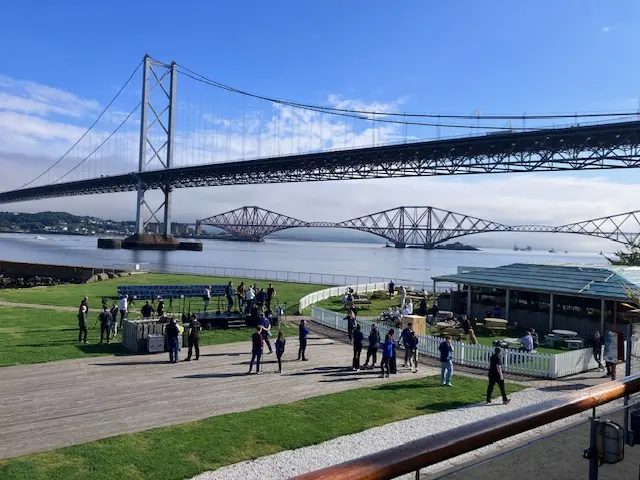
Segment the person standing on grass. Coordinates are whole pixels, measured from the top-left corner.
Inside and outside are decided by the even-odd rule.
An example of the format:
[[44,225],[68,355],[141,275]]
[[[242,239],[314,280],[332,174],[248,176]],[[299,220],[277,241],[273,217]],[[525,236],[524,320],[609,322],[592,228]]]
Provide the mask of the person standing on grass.
[[273,283],[270,283],[267,289],[266,294],[266,309],[267,311],[271,311],[271,304],[273,300],[276,296],[276,291],[272,284]]
[[161,298],[159,298],[159,300],[157,308],[157,312],[158,318],[161,318],[165,316],[165,303],[163,299]]
[[78,318],[78,328],[79,326],[78,340],[79,344],[82,340],[82,336],[84,336],[83,344],[87,344],[87,309],[85,305],[81,305],[77,316]]
[[355,371],[360,371],[360,358],[363,346],[363,342],[364,336],[361,331],[361,327],[358,323],[355,328],[353,335],[353,348],[354,352],[352,369]]
[[[119,306],[120,314],[120,328],[122,328],[122,323],[124,319],[125,319],[127,315],[128,305],[128,301],[127,296],[121,294],[120,299],[120,308]],[[117,325],[116,327],[116,334],[117,332]]]
[[210,286],[206,286],[203,292],[203,294],[204,312],[206,313],[211,297],[211,288]]
[[372,358],[372,368],[374,368],[377,362],[377,353],[379,348],[380,340],[380,335],[378,330],[375,324],[372,324],[369,336],[368,337],[368,347],[366,359],[365,363],[363,368],[367,368],[369,363],[369,359]]
[[252,336],[252,356],[250,362],[250,367],[248,373],[250,375],[255,361],[256,363],[256,374],[261,374],[260,368],[260,364],[263,351],[263,342],[262,327],[257,325],[256,330]]
[[100,326],[101,324],[100,344],[102,344],[105,337],[106,337],[106,343],[109,344],[112,324],[117,322],[117,318],[115,321],[110,313],[105,306],[99,316]]
[[142,308],[141,312],[143,319],[147,319],[152,317],[153,313],[153,308],[150,304],[148,300],[147,300],[145,304]]
[[285,350],[286,340],[284,334],[282,330],[280,330],[275,344],[276,355],[278,363],[278,373],[282,373],[282,360],[281,360]]
[[179,328],[177,324],[176,319],[171,319],[167,325],[165,329],[165,334],[167,338],[168,342],[168,346],[170,361],[170,363],[178,363],[179,340],[178,339],[180,332]]
[[389,378],[390,372],[390,360],[393,354],[393,344],[391,340],[391,337],[388,333],[385,337],[385,341],[383,345],[382,353],[381,370],[381,378],[385,378],[385,368],[386,370],[386,377]]
[[199,346],[200,335],[201,325],[197,319],[195,314],[192,314],[189,325],[188,336],[188,353],[186,361],[191,361],[193,348],[195,348],[195,361],[199,360],[200,351]]
[[271,344],[269,338],[271,335],[271,326],[269,318],[263,314],[259,314],[261,315],[260,321],[259,319],[259,324],[262,328],[261,332],[263,337],[264,342],[267,346],[269,350],[267,354],[271,354],[273,352]]
[[412,323],[408,323],[407,327],[402,330],[401,335],[401,341],[405,351],[404,356],[404,361],[401,367],[405,367],[409,366],[411,352],[409,346],[409,339],[413,331],[412,327]]
[[411,368],[413,373],[417,373],[418,369],[418,364],[417,355],[419,343],[419,338],[412,329],[408,341],[408,346],[406,347],[410,353],[409,360],[409,365]]
[[228,303],[227,308],[227,312],[231,312],[233,308],[234,304],[234,299],[235,291],[234,293],[233,283],[229,280],[227,287],[226,285],[225,294]]
[[83,306],[85,307],[85,311],[88,317],[89,312],[88,301],[88,297],[86,296],[84,296],[79,307],[79,311],[81,311]]
[[490,358],[489,379],[488,389],[487,390],[486,403],[491,403],[491,400],[493,389],[496,383],[498,384],[504,404],[508,404],[510,400],[507,396],[505,389],[504,378],[502,369],[501,354],[501,348],[496,346],[494,353]]
[[446,386],[452,387],[451,378],[453,373],[453,369],[452,358],[454,350],[451,341],[452,341],[451,336],[446,336],[444,341],[439,345],[440,356],[441,366],[441,385]]
[[245,300],[246,289],[243,281],[237,288],[238,305],[240,313],[242,313]]
[[245,309],[245,314],[250,314],[254,303],[255,297],[255,292],[250,284],[249,286],[246,290],[245,299],[246,308]]
[[308,361],[308,358],[306,358],[305,354],[307,346],[307,342],[308,336],[310,332],[306,327],[306,323],[304,319],[300,321],[299,328],[299,345],[298,360]]

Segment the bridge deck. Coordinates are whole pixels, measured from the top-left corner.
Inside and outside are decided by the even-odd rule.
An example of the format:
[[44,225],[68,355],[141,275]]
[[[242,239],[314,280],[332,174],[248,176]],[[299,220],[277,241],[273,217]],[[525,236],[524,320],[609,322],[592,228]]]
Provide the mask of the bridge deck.
[[636,168],[640,166],[640,121],[633,121],[537,130],[528,132],[496,134],[345,150],[303,154],[184,167],[118,174],[103,177],[22,189],[0,193],[0,203],[5,203],[64,196],[135,191],[141,181],[146,189],[158,189],[170,184],[174,188],[232,185],[384,178],[491,173]]
[[[375,384],[379,370],[362,372],[340,371],[342,367],[350,365],[352,354],[351,346],[313,335],[308,343],[309,362],[296,362],[298,343],[295,338],[288,338],[283,375],[276,374],[275,354],[266,356],[265,374],[247,376],[250,342],[203,347],[199,362],[168,364],[168,354],[128,356],[71,360],[45,364],[0,368],[0,458],[7,458],[91,441],[111,436],[207,418],[211,416],[263,407]],[[178,408],[185,403],[186,393],[196,406]],[[423,368],[421,375],[436,373],[434,369]],[[393,380],[407,379],[407,374],[399,374]],[[345,374],[356,381],[343,382]],[[183,348],[179,356],[184,359],[187,353]]]

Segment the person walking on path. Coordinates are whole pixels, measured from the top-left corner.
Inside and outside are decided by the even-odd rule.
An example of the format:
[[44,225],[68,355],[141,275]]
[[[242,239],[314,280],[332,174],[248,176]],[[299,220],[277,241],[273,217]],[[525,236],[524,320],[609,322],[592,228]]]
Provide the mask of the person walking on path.
[[306,323],[304,319],[300,321],[299,328],[299,343],[298,360],[308,361],[305,355],[307,346],[307,342],[308,336],[310,332],[306,327]]
[[404,361],[401,367],[409,367],[411,351],[409,347],[409,339],[413,331],[412,327],[412,323],[409,323],[406,328],[403,329],[401,333],[401,341],[405,352],[404,355]]
[[368,347],[366,359],[365,363],[363,368],[367,368],[369,363],[370,357],[372,360],[372,368],[374,368],[377,362],[377,354],[379,349],[380,341],[380,335],[378,330],[375,324],[372,324],[369,336],[368,337]]
[[78,338],[78,342],[82,342],[82,337],[84,336],[83,344],[87,344],[87,308],[83,305],[81,305],[77,316],[78,318],[78,325],[79,329]]
[[167,336],[169,353],[170,359],[170,363],[178,363],[178,359],[179,343],[178,338],[180,331],[175,318],[170,320],[165,329],[165,335]]
[[286,340],[284,336],[284,331],[280,330],[277,337],[275,344],[275,348],[278,365],[278,373],[282,373],[282,357],[285,350]]
[[451,336],[446,336],[444,341],[439,345],[440,356],[441,366],[441,385],[446,386],[452,387],[451,380],[453,372],[452,356],[454,351],[451,342]]
[[418,359],[417,355],[419,343],[419,338],[412,329],[408,341],[407,349],[410,353],[409,358],[409,366],[413,373],[417,373],[418,369]]
[[383,345],[382,353],[381,370],[381,378],[385,378],[385,368],[386,370],[386,377],[389,378],[390,374],[390,360],[393,354],[393,344],[391,340],[391,337],[388,333],[385,337],[385,341]]
[[599,371],[604,371],[604,367],[601,360],[603,341],[602,343],[602,338],[599,331],[595,331],[592,341],[592,348],[594,359],[597,362]]
[[348,343],[351,344],[353,340],[353,334],[355,327],[356,322],[355,315],[353,311],[354,310],[349,310],[348,314],[347,315],[344,319],[345,319],[347,323],[348,337]]
[[261,332],[263,337],[264,342],[267,346],[269,350],[267,354],[272,354],[273,352],[271,344],[269,338],[271,335],[271,326],[269,318],[263,314],[261,314],[261,319],[259,320],[259,324],[262,328]]
[[353,335],[353,348],[354,352],[352,368],[355,371],[360,371],[360,358],[363,346],[364,335],[361,331],[361,327],[358,323],[355,328]]
[[262,356],[263,350],[263,336],[261,332],[263,327],[257,325],[256,330],[252,336],[252,356],[250,362],[250,366],[248,374],[251,374],[253,368],[254,360],[256,363],[256,374],[261,374],[260,368],[260,364]]
[[492,392],[496,383],[498,384],[503,401],[504,404],[508,404],[510,400],[507,396],[505,389],[504,378],[502,369],[501,354],[501,348],[496,346],[494,353],[490,359],[490,366],[488,375],[489,381],[486,398],[486,403],[491,403]]
[[193,348],[195,348],[195,361],[199,360],[200,351],[199,346],[200,335],[201,325],[197,319],[195,314],[192,313],[188,329],[188,353],[186,361],[191,361]]
[[395,336],[394,338],[395,330],[390,328],[388,334],[392,343],[392,354],[389,361],[389,369],[391,374],[397,374],[397,362],[396,343]]
[[115,320],[109,311],[108,311],[106,306],[105,306],[99,316],[100,326],[101,324],[100,344],[102,344],[106,336],[106,343],[109,344],[112,324],[117,322],[117,317]]

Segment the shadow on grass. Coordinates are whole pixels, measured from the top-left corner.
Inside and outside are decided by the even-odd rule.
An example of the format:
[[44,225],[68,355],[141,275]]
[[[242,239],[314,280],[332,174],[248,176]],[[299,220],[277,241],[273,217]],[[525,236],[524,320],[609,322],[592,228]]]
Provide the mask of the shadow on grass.
[[348,377],[346,378],[339,378],[324,380],[319,380],[319,383],[327,383],[346,382],[355,382],[359,381],[363,379],[362,377]]

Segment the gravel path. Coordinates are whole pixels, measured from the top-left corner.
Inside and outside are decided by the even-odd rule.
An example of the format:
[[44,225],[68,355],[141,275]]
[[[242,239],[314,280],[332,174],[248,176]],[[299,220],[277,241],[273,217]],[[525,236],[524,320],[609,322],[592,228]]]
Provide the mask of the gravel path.
[[[567,393],[566,389],[559,391],[549,391],[534,389],[528,389],[511,395],[512,402],[504,406],[498,398],[492,405],[479,404],[413,418],[370,429],[359,433],[341,437],[313,446],[287,451],[232,465],[198,475],[192,480],[238,480],[285,479],[400,445],[419,438],[487,418],[497,414],[514,410],[558,397]],[[519,435],[422,470],[421,474],[432,474],[464,463],[493,451],[503,449],[506,445],[515,444],[528,437],[532,437],[589,416],[589,411]],[[416,478],[411,473],[400,478]],[[618,403],[612,402],[611,407]]]

